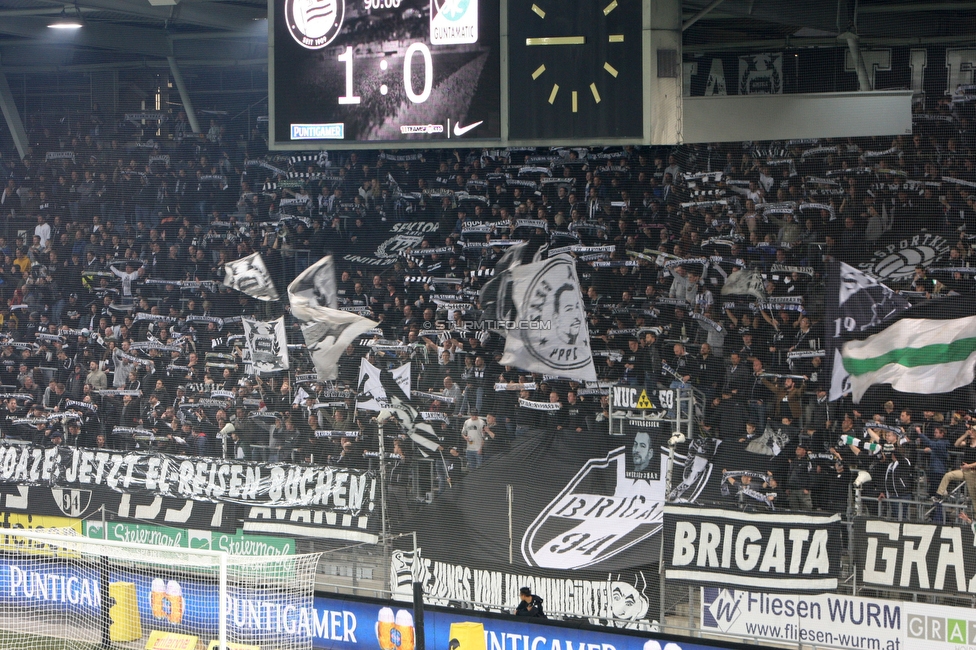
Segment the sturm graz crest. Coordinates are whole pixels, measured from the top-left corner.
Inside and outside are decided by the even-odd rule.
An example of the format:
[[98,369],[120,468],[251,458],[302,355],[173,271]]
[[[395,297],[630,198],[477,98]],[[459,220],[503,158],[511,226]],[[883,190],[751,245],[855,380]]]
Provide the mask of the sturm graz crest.
[[92,492],[90,490],[76,489],[69,489],[51,488],[52,495],[58,507],[66,516],[74,518],[83,516],[87,511],[91,501]]
[[[646,540],[659,531],[662,524],[664,496],[663,480],[632,479],[627,477],[628,448],[620,446],[605,457],[589,459],[562,491],[542,510],[525,532],[520,546],[527,565],[560,569],[576,569],[595,566]],[[658,454],[659,478],[666,474],[666,455]]]
[[298,44],[308,49],[320,49],[326,46],[336,38],[341,30],[344,17],[344,0],[286,0],[284,16],[289,32]]

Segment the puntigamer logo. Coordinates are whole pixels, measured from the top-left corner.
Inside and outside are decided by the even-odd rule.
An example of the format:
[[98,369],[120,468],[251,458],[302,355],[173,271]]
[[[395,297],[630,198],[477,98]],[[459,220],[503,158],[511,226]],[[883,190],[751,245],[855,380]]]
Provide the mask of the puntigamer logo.
[[925,616],[920,614],[908,613],[906,617],[907,638],[913,639],[948,643],[957,646],[976,644],[976,620],[970,620],[937,616]]

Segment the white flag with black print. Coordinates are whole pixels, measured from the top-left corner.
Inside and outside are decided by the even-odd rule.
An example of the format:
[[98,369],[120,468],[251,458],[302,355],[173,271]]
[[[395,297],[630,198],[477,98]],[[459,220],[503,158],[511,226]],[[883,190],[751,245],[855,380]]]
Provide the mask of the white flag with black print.
[[748,295],[753,297],[760,301],[765,301],[767,297],[762,277],[758,270],[754,270],[741,269],[741,270],[730,273],[726,279],[721,291],[721,295]]
[[[334,309],[338,309],[337,286],[335,275],[334,260],[332,255],[326,255],[297,276],[288,288],[289,296],[294,313],[296,299],[304,300],[308,305]],[[312,320],[299,315],[295,315],[303,320]]]
[[338,376],[338,361],[346,348],[358,335],[377,326],[376,322],[353,313],[340,310],[327,306],[337,304],[335,286],[334,267],[331,256],[326,256],[301,273],[288,287],[288,295],[292,314],[302,322],[302,333],[319,379],[323,381],[335,380]]
[[394,380],[408,400],[411,396],[411,362],[408,362],[403,365],[390,371]]
[[356,409],[379,411],[387,405],[388,401],[387,391],[381,379],[381,370],[362,357],[360,365],[358,384],[358,396]]
[[224,265],[225,274],[224,285],[242,292],[254,298],[264,301],[275,301],[280,298],[272,279],[261,257],[257,252],[243,258],[229,262]]
[[528,371],[586,381],[597,381],[580,287],[574,262],[569,256],[559,255],[543,261],[516,266],[510,270],[512,298],[518,327],[508,330],[501,364],[513,366]]
[[244,326],[247,347],[250,353],[253,368],[256,373],[269,373],[289,369],[289,362],[286,333],[283,316],[273,321],[267,322],[242,318],[242,322]]

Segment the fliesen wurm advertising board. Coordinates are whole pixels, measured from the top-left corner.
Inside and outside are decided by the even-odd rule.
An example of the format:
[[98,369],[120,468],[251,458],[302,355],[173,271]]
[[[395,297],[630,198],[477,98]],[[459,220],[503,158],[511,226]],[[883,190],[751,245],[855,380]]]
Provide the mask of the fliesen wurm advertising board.
[[959,650],[976,647],[976,611],[966,608],[940,606],[904,601],[896,601],[831,594],[816,595],[742,591],[706,586],[702,591],[701,627],[704,632],[713,632],[738,637],[823,645],[841,648],[877,650]]

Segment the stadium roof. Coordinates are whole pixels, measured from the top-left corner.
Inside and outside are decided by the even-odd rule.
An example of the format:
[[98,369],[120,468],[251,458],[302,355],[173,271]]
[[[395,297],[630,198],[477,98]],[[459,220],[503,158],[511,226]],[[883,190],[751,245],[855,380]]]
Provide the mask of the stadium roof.
[[[171,56],[186,64],[219,65],[246,63],[259,64],[266,59],[266,3],[259,0],[80,0],[72,4],[57,0],[0,0],[0,60],[7,71],[22,71],[123,66]],[[685,0],[685,50],[695,52],[740,49],[835,46],[838,33],[857,31],[863,45],[886,43],[955,43],[976,42],[976,2],[893,2],[884,0],[810,0]],[[83,19],[84,30],[51,30],[47,25],[63,13]]]

